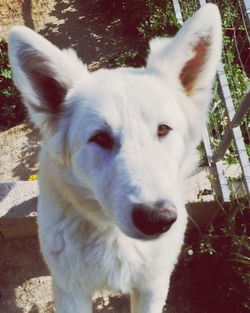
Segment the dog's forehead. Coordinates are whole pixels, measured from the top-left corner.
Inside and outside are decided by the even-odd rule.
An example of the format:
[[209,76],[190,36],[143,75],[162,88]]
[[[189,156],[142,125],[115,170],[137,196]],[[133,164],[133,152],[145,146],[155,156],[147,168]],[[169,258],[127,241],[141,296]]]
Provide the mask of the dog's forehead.
[[82,82],[79,86],[81,98],[83,99],[80,109],[83,115],[88,115],[88,120],[91,116],[102,120],[113,128],[125,127],[125,123],[134,122],[140,123],[142,122],[152,124],[164,122],[170,124],[182,123],[183,115],[181,110],[178,105],[174,95],[167,83],[165,85],[160,79],[149,74],[143,69],[130,69],[100,70],[90,74],[90,78],[89,82]]

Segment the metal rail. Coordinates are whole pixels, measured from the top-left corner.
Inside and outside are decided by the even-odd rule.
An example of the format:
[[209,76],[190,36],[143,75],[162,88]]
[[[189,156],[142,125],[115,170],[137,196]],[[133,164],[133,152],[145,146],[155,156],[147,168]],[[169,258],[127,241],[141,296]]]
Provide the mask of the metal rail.
[[[247,192],[248,198],[250,194],[250,164],[248,158],[247,153],[242,134],[241,130],[239,126],[231,128],[231,133],[233,138],[234,138],[236,146],[242,172],[243,181]],[[224,68],[221,62],[218,71],[218,76],[221,88],[228,117],[231,124],[239,118],[237,117],[244,114],[239,110],[244,108],[245,114],[249,108],[250,102],[244,102],[244,106],[240,106],[237,116],[235,111],[229,87]],[[221,159],[227,150],[225,146],[220,145],[218,152]],[[226,133],[221,141],[226,140],[225,137]],[[245,98],[249,101],[249,96]],[[230,131],[230,123],[228,128]],[[228,145],[231,144],[229,140]]]
[[236,112],[231,122],[228,122],[228,124],[224,135],[221,142],[218,150],[214,155],[212,158],[212,161],[215,162],[223,158],[225,154],[227,149],[230,144],[233,137],[232,129],[240,125],[242,119],[249,109],[250,101],[250,93],[249,91],[243,99],[240,106]]
[[[237,111],[235,111],[228,83],[222,62],[220,64],[217,73],[220,86],[222,93],[227,114],[229,120],[226,131],[223,137],[217,152],[215,153],[212,148],[209,136],[208,131],[205,132],[203,139],[206,152],[210,168],[216,179],[212,183],[216,192],[217,196],[223,200],[223,202],[230,202],[230,192],[223,168],[222,161],[221,161],[225,154],[233,138],[234,139],[241,168],[243,181],[248,197],[250,197],[250,165],[241,130],[239,125],[243,117],[247,112],[250,106],[250,92],[247,93]],[[173,0],[173,4],[176,17],[179,23],[182,24],[183,22],[180,5],[178,0]],[[248,26],[250,25],[250,0],[243,0],[244,4]],[[200,7],[206,4],[206,0],[199,0]]]
[[246,14],[245,12],[246,22],[248,23],[248,27],[250,27],[250,0],[244,0],[242,1],[245,9]]
[[[219,81],[223,96],[226,109],[230,124],[228,126],[229,133],[231,125],[231,134],[235,141],[236,146],[240,164],[242,172],[242,176],[243,180],[246,190],[248,198],[250,197],[250,165],[248,157],[241,130],[239,126],[235,127],[233,125],[234,123],[239,122],[239,117],[242,118],[247,111],[250,106],[249,97],[250,96],[246,96],[236,113],[235,111],[227,79],[222,62],[220,62],[219,68],[217,72]],[[222,142],[218,150],[219,159],[223,158],[228,147],[231,141],[226,140],[226,133],[223,137]],[[247,13],[247,8],[250,9],[250,0],[245,0],[244,3],[245,3],[246,11]],[[199,2],[201,6],[207,3],[205,0],[200,0]],[[248,9],[248,19],[250,13]],[[225,142],[228,144],[226,148]],[[216,162],[216,158],[212,159]],[[250,22],[249,18],[247,22]]]

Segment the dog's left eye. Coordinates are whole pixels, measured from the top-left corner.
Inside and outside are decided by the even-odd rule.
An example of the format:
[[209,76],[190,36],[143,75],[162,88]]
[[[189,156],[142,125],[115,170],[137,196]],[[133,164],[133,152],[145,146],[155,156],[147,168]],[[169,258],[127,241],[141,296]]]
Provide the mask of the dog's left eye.
[[111,134],[105,131],[101,131],[97,133],[89,139],[89,142],[91,142],[95,143],[104,149],[108,150],[112,150],[114,145],[114,140],[111,135]]
[[165,124],[160,124],[158,127],[158,129],[157,134],[159,138],[162,138],[168,135],[168,134],[172,129],[172,128]]

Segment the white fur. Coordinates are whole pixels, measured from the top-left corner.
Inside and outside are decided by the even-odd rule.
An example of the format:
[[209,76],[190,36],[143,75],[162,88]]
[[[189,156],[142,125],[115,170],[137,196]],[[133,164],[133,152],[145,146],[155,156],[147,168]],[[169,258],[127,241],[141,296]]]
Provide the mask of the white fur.
[[[110,70],[102,69],[90,74],[79,61],[73,51],[61,51],[39,35],[24,27],[14,27],[9,36],[9,56],[13,71],[15,83],[21,92],[32,119],[41,130],[44,140],[40,161],[40,191],[38,207],[39,234],[42,252],[53,277],[56,310],[60,313],[91,313],[91,296],[97,289],[108,288],[126,293],[131,292],[131,309],[133,313],[161,313],[166,298],[170,277],[182,245],[187,218],[183,196],[184,179],[192,172],[196,145],[201,139],[217,64],[219,60],[221,47],[221,33],[219,12],[215,5],[209,4],[200,9],[183,27],[173,39],[154,39],[150,45],[151,50],[146,68],[139,69],[125,68]],[[134,224],[131,216],[133,205],[140,203],[154,203],[160,200],[174,204],[178,215],[177,220],[167,232],[154,239],[143,234]],[[48,90],[40,90],[38,84],[41,80],[36,67],[37,60],[45,65],[55,80],[63,86],[65,93],[62,109],[58,114],[49,111],[45,100]],[[202,68],[198,71],[190,90],[180,79],[180,73],[190,59],[194,58],[194,48],[201,38],[208,40],[207,49]],[[94,133],[108,127],[117,144],[116,149],[106,150],[89,140]],[[165,138],[157,138],[157,128],[159,124],[168,124],[172,129]]]

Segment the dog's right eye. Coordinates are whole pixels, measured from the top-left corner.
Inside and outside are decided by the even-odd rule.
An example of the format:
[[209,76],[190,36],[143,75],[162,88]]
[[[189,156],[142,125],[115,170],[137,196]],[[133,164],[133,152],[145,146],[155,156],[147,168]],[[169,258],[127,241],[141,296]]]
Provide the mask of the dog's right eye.
[[108,150],[112,150],[114,145],[114,140],[111,135],[111,134],[105,131],[101,131],[97,133],[89,139],[89,142],[92,142],[98,145],[104,149]]

